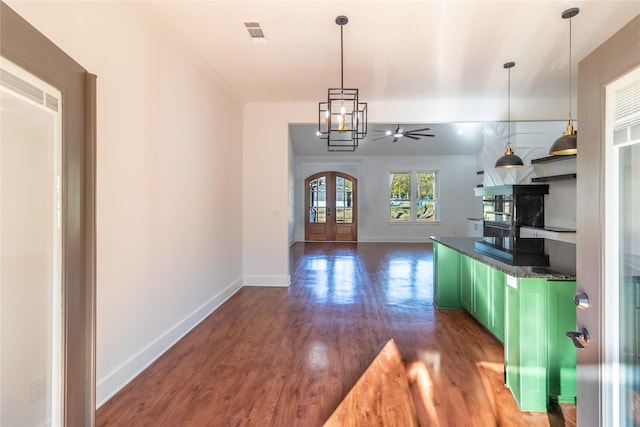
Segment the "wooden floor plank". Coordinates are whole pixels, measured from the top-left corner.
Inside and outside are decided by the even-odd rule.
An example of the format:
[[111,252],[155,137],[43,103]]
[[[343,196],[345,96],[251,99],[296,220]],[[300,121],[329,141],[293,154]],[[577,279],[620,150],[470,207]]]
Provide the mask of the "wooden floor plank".
[[325,423],[323,427],[364,427],[376,425],[409,427],[418,426],[418,420],[404,364],[393,340],[389,340],[354,386]]
[[411,394],[422,399],[423,414],[433,426],[488,426],[497,425],[548,426],[575,425],[575,406],[561,407],[552,414],[519,412],[509,391],[502,384],[503,346],[464,312],[433,309],[432,250],[429,244],[359,243],[295,243],[290,249],[291,286],[287,288],[249,287],[239,291],[97,411],[97,426],[322,426],[389,340],[393,339],[404,362],[422,367],[422,390],[412,383]]

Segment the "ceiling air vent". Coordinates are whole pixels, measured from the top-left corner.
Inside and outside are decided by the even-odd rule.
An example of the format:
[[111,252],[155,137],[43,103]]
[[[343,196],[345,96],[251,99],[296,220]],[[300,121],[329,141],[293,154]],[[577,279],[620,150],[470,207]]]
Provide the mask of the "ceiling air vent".
[[244,22],[244,25],[248,32],[252,40],[257,41],[266,41],[265,36],[263,31],[259,22],[252,21],[248,22]]

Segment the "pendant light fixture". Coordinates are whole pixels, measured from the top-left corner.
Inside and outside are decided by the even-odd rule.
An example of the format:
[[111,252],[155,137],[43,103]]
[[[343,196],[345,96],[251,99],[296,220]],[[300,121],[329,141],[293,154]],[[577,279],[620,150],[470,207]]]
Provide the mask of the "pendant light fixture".
[[319,103],[318,135],[327,142],[328,151],[355,151],[358,146],[359,140],[365,137],[367,133],[367,104],[358,101],[358,89],[344,88],[343,65],[343,28],[348,22],[348,18],[342,15],[335,18],[336,24],[340,26],[341,51],[341,83],[340,88],[329,88],[327,101]]
[[497,160],[495,164],[495,168],[512,168],[519,167],[523,166],[523,162],[521,158],[514,153],[510,142],[511,128],[510,101],[510,76],[511,68],[515,66],[515,62],[509,62],[505,63],[503,67],[508,70],[508,121],[507,138],[507,142],[505,150],[504,155]]
[[576,7],[565,10],[561,15],[563,19],[569,19],[569,117],[567,127],[563,135],[556,140],[552,145],[549,151],[549,155],[572,155],[577,154],[577,133],[573,127],[573,121],[571,111],[571,102],[572,88],[571,79],[572,75],[571,58],[572,60],[571,47],[572,42],[571,35],[571,19],[579,13],[579,8]]

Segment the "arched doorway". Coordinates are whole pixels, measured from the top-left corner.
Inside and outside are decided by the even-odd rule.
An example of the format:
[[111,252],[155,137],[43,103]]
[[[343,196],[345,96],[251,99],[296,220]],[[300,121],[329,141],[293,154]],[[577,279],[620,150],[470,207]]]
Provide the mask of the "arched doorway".
[[347,174],[336,172],[325,171],[310,176],[305,179],[305,240],[316,241],[357,241],[357,179]]

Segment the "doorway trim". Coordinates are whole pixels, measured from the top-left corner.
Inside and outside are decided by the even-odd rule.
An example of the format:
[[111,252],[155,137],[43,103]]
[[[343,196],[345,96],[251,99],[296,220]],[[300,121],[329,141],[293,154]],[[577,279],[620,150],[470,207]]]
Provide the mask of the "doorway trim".
[[577,227],[578,231],[577,254],[577,291],[589,294],[590,304],[588,310],[577,310],[577,327],[584,327],[589,331],[590,343],[586,348],[577,352],[577,421],[590,420],[600,425],[607,425],[605,406],[607,383],[606,371],[607,341],[605,335],[605,299],[609,297],[606,293],[604,264],[605,244],[605,206],[605,128],[605,97],[606,85],[640,65],[640,58],[629,53],[638,51],[640,45],[640,15],[632,20],[579,63],[578,94],[579,153],[577,157],[577,172],[580,177],[577,182]]
[[96,76],[87,71],[3,2],[0,2],[0,54],[7,59],[60,90],[62,94],[62,220],[61,247],[63,326],[63,363],[62,372],[64,384],[62,408],[63,425],[95,426],[95,380],[96,242],[95,184],[96,126]]

